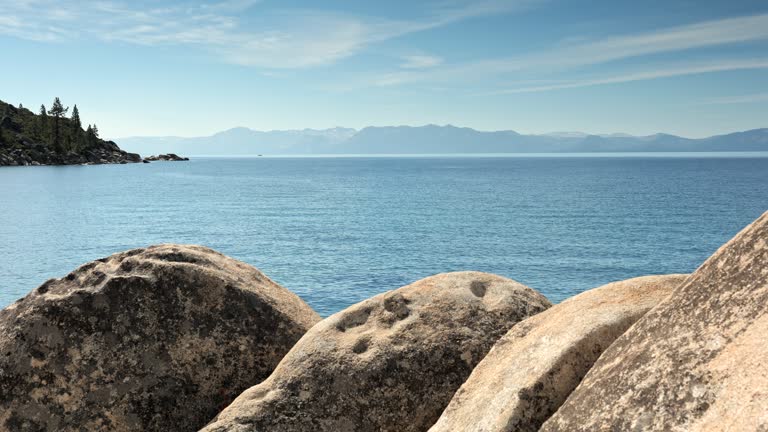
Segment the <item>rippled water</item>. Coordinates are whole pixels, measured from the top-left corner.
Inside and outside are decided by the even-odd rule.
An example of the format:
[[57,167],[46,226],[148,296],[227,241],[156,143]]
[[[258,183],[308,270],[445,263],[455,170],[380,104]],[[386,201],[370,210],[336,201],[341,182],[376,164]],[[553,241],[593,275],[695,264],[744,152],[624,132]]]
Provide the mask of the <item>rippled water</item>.
[[373,295],[443,271],[474,269],[508,276],[537,289],[555,302],[606,282],[642,275],[692,271],[723,243],[768,208],[768,158],[764,156],[687,155],[683,157],[634,157],[484,157],[198,158],[189,162],[99,166],[0,168],[0,307],[8,304],[51,277],[60,277],[84,262],[130,248],[165,242],[204,244],[255,266],[283,285],[297,293],[325,316]]

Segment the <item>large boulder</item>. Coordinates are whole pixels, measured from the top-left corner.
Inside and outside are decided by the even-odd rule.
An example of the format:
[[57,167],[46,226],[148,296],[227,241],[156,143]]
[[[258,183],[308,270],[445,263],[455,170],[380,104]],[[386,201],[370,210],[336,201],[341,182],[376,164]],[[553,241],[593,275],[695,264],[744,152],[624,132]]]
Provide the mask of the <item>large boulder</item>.
[[687,275],[666,275],[641,277],[613,283],[587,291],[517,324],[499,341],[473,371],[430,432],[510,432],[537,431],[543,422],[555,412],[607,347],[650,309],[664,299],[685,279]]
[[627,431],[768,431],[768,342],[768,216],[767,212],[716,252],[669,297],[646,315],[607,349],[564,404],[543,426],[542,431],[618,430]]
[[92,430],[141,431],[196,430],[204,425],[243,390],[267,377],[289,349],[320,318],[303,301],[250,266],[200,246],[162,245],[127,251],[83,265],[62,279],[51,279],[20,300],[0,312],[0,431],[77,431]]
[[359,303],[326,319],[311,329],[286,356],[271,376],[262,383],[245,391],[204,430],[209,431],[336,432],[395,431],[402,432],[427,430],[439,416],[453,394],[491,347],[512,325],[551,306],[541,294],[510,279],[478,272],[459,272],[436,275]]

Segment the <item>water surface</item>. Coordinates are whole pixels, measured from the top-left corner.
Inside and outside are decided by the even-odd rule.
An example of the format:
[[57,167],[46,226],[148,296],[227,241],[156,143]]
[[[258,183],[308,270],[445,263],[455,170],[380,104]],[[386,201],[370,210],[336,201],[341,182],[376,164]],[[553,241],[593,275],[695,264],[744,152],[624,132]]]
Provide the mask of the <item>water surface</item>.
[[4,307],[51,277],[61,277],[82,263],[126,249],[164,242],[203,244],[251,264],[296,293],[324,316],[371,296],[438,272],[472,269],[506,275],[539,290],[555,302],[607,282],[642,275],[693,271],[705,258],[768,208],[768,157],[758,154],[613,155],[491,157],[477,156],[258,158],[196,158],[189,162],[93,166],[0,168],[0,307]]

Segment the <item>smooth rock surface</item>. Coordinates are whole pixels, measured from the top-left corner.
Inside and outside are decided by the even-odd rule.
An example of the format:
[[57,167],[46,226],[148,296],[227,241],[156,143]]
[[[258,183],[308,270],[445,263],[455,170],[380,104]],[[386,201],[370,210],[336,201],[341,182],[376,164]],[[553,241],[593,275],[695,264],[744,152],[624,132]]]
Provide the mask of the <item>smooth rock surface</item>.
[[686,279],[687,275],[665,275],[640,277],[612,283],[584,292],[519,323],[497,342],[454,396],[450,403],[430,432],[490,432],[537,431],[543,422],[555,412],[607,347],[650,309],[664,299]]
[[495,342],[514,324],[549,307],[550,303],[541,294],[510,279],[480,272],[458,272],[436,275],[359,303],[326,319],[311,329],[286,356],[271,376],[262,383],[245,391],[204,430],[209,431],[308,431],[346,432],[383,431],[425,431],[434,423],[454,393]]
[[637,431],[768,431],[768,296],[768,212],[722,247],[699,268],[670,297],[648,313],[607,349],[564,404],[543,426],[542,431],[582,431],[586,430]]
[[290,347],[320,318],[303,301],[250,266],[200,246],[164,245],[127,251],[83,265],[62,279],[51,279],[20,300],[0,312],[0,431],[190,431],[202,427],[243,390],[267,377]]

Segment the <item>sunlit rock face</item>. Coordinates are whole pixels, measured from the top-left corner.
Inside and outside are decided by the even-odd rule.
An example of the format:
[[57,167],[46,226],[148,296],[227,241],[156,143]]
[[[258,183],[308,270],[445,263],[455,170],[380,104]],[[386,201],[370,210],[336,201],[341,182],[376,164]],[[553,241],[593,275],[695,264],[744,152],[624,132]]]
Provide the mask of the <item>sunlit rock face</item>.
[[543,426],[542,431],[616,430],[669,431],[710,431],[714,430],[755,431],[767,430],[768,382],[768,262],[768,212],[723,246],[686,280],[670,297],[648,313],[607,349],[561,408]]
[[449,405],[430,432],[514,432],[537,431],[544,421],[554,413],[578,384],[601,354],[611,343],[649,310],[664,299],[685,280],[686,275],[665,275],[640,277],[613,283],[584,292],[519,323],[497,342],[454,396]]
[[495,342],[515,324],[548,308],[550,304],[541,294],[512,280],[490,274],[474,272],[460,272],[436,275],[359,303],[322,321],[310,330],[286,356],[272,375],[262,383],[245,391],[207,427],[204,431],[325,431],[329,432],[392,431],[426,431],[437,419],[455,392]]
[[52,279],[0,312],[0,429],[12,431],[76,431],[89,430],[144,431],[195,430],[204,425],[242,391],[267,377],[289,349],[320,318],[303,301],[250,266],[200,246],[162,245],[128,251],[85,264],[61,279]]

